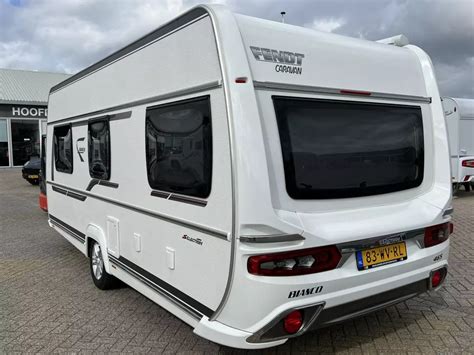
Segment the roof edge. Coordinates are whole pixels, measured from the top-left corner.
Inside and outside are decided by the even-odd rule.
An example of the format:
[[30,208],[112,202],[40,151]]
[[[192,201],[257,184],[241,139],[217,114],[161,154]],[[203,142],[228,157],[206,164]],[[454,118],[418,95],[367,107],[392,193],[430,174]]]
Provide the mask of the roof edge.
[[32,101],[12,100],[1,100],[0,98],[0,105],[26,105],[43,106],[47,106],[49,102],[45,101]]
[[154,30],[124,47],[112,53],[106,57],[93,64],[54,86],[50,90],[50,94],[51,94],[72,83],[96,71],[121,58],[143,46],[187,24],[208,14],[206,7],[202,6],[198,6],[191,9]]

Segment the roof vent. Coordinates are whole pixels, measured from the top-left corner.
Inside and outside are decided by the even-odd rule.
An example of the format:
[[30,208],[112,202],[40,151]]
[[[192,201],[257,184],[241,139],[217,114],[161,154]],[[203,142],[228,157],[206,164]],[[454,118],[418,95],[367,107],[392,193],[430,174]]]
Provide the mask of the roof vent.
[[379,40],[375,41],[377,42],[385,44],[393,45],[401,47],[405,46],[409,44],[409,40],[408,39],[405,35],[401,34],[396,36],[395,36]]

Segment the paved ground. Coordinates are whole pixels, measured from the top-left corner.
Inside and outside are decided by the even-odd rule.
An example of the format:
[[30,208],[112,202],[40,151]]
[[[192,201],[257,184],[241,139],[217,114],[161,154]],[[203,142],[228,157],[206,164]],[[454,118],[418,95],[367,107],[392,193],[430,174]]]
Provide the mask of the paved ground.
[[[87,259],[46,225],[47,215],[38,209],[37,199],[38,189],[20,178],[20,170],[0,170],[0,353],[31,352],[52,353],[57,352],[94,353],[98,352],[173,353],[229,353],[237,350],[220,347],[193,334],[191,328],[143,296],[128,287],[106,292],[96,289],[90,278]],[[456,232],[451,238],[450,271],[446,286],[434,295],[425,295],[360,319],[305,335],[278,348],[265,351],[269,353],[309,352],[358,354],[363,353],[474,353],[474,193],[461,192],[454,202]]]

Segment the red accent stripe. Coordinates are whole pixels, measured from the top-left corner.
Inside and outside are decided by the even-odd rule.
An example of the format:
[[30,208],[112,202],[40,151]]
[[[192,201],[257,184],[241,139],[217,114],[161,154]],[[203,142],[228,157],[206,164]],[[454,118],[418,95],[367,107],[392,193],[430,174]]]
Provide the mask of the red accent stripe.
[[235,79],[235,82],[238,83],[246,83],[247,81],[247,77],[239,77]]
[[369,96],[371,95],[371,92],[363,91],[351,90],[341,89],[340,92],[342,94],[358,95]]

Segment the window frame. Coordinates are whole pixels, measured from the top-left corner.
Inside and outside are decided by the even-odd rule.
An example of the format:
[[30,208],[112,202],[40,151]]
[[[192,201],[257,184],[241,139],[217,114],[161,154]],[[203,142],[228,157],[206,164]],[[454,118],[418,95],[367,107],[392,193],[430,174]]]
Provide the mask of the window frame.
[[[54,158],[55,171],[68,174],[72,174],[74,170],[74,162],[73,141],[73,128],[71,123],[67,124],[54,126],[53,131],[53,148],[55,160]],[[65,128],[63,127],[68,127],[70,131],[71,135],[70,145],[71,151],[71,167],[70,169],[66,169],[58,168],[57,164],[59,160],[58,153],[58,148],[56,138],[56,130],[58,129]]]
[[[145,123],[144,127],[145,139],[145,155],[146,171],[148,183],[151,188],[156,191],[162,191],[171,195],[178,195],[205,200],[211,195],[213,178],[213,144],[212,113],[211,94],[206,94],[200,96],[168,102],[167,103],[146,107],[145,114]],[[209,140],[210,144],[209,151],[209,164],[208,181],[206,181],[207,188],[206,193],[202,195],[192,194],[188,192],[178,191],[160,186],[159,187],[151,181],[150,176],[148,153],[148,136],[147,125],[149,120],[148,113],[151,110],[162,109],[175,106],[178,107],[181,105],[195,102],[204,101],[206,102],[209,114]],[[205,158],[205,152],[203,148],[203,154]]]
[[[87,143],[88,155],[87,153],[88,160],[88,164],[89,176],[92,178],[102,180],[109,181],[111,176],[111,143],[110,120],[110,116],[104,116],[106,117],[101,117],[89,119],[87,125],[88,126],[87,131]],[[91,136],[91,128],[90,130],[91,125],[98,122],[104,122],[106,123],[108,138],[107,151],[108,149],[107,160],[107,167],[106,165],[107,173],[107,178],[98,177],[93,175],[93,171],[91,169],[91,158],[92,152],[91,145],[92,141]]]
[[[421,105],[384,103],[360,101],[328,99],[307,97],[293,96],[271,95],[275,117],[282,161],[283,175],[286,191],[289,197],[295,201],[314,200],[324,200],[348,198],[363,197],[370,197],[384,194],[402,192],[410,189],[417,188],[422,185],[425,177],[426,163],[426,155],[425,124]],[[280,116],[277,110],[276,103],[278,100],[319,102],[326,103],[349,104],[358,105],[387,107],[409,109],[414,109],[418,110],[421,127],[421,144],[419,148],[421,157],[420,168],[420,172],[418,178],[409,182],[403,182],[395,184],[371,187],[366,190],[352,188],[348,189],[318,190],[308,191],[304,194],[297,188],[296,183],[293,152],[290,150],[285,151],[289,146],[290,141],[289,137],[288,122],[286,117]],[[286,132],[282,132],[282,125],[286,125]]]

